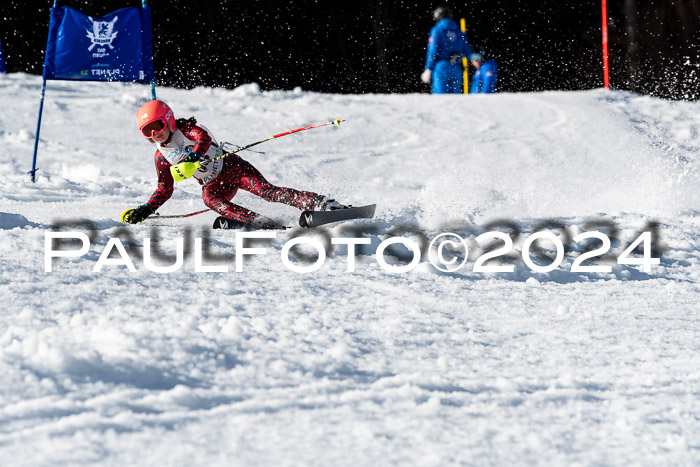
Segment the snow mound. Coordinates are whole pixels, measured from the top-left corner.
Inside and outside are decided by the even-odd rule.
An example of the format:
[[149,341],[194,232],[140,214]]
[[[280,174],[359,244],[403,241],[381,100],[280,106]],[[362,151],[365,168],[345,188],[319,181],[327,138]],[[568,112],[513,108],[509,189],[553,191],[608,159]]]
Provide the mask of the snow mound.
[[16,228],[35,227],[41,226],[33,222],[28,221],[23,215],[3,212],[0,212],[0,229],[7,230]]
[[261,89],[258,83],[251,83],[239,86],[232,91],[230,95],[237,97],[244,97],[259,96],[261,93]]

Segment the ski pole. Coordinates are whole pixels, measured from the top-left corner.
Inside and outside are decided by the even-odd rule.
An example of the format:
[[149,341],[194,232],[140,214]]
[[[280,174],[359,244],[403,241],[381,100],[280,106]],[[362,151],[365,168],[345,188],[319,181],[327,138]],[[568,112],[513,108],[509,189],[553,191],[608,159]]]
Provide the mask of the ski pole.
[[[157,213],[153,215],[150,219],[157,219],[180,218],[184,218],[189,217],[210,211],[210,209],[203,210],[186,214],[172,215],[166,215],[162,216]],[[120,218],[125,224],[124,218],[127,213],[132,210],[128,209],[121,214]]]
[[177,218],[184,218],[189,217],[210,211],[210,209],[206,209],[204,210],[198,211],[186,214],[174,215],[163,215],[155,214],[154,218],[160,219]]
[[[335,119],[334,121],[316,124],[300,128],[277,134],[264,139],[236,149],[218,156],[206,162],[209,163],[247,149],[267,141],[298,132],[315,128],[331,125],[341,125],[339,124],[345,120]],[[196,162],[182,162],[171,166],[170,170],[174,180],[177,181],[182,181],[191,177],[197,169],[201,167],[201,163],[198,161]]]

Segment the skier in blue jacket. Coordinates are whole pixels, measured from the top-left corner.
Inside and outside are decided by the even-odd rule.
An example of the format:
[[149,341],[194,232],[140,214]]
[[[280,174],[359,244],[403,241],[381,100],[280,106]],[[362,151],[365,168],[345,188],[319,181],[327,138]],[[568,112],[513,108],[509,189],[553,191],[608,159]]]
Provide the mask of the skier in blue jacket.
[[470,93],[495,93],[498,74],[497,62],[493,59],[484,60],[484,54],[483,49],[471,54],[470,61],[476,70],[471,79]]
[[461,65],[463,57],[471,57],[472,51],[466,37],[461,31],[453,16],[451,8],[443,5],[438,7],[434,10],[433,17],[438,23],[431,29],[428,45],[425,69],[421,76],[422,81],[428,84],[432,81],[432,93],[463,93],[463,73]]

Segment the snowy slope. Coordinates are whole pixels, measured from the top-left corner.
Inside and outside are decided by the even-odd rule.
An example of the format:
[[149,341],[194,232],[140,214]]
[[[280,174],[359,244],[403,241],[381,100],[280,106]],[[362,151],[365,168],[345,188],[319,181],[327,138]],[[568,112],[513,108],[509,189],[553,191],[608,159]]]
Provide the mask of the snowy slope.
[[[157,233],[166,252],[174,253],[176,240],[205,235],[216,214],[208,213],[184,219],[154,221],[125,230],[118,219],[122,211],[146,201],[156,185],[152,149],[135,128],[134,114],[149,93],[142,85],[50,82],[44,112],[36,185],[28,182],[41,81],[33,75],[0,75],[0,168],[5,176],[0,189],[0,297],[0,457],[17,466],[67,463],[205,465],[278,465],[631,464],[700,464],[699,211],[700,104],[665,101],[618,92],[593,91],[481,96],[383,95],[327,95],[304,92],[260,92],[255,83],[235,89],[157,90],[180,117],[194,115],[221,140],[243,145],[297,127],[343,117],[346,123],[287,136],[256,147],[265,154],[242,152],[274,184],[327,193],[348,204],[379,203],[376,219],[358,223],[373,244],[350,273],[344,248],[336,248],[318,271],[304,275],[288,270],[279,257],[284,244],[294,234],[282,233],[238,272],[234,271],[235,232],[210,231],[212,251],[229,272],[197,273],[191,254],[181,269],[165,275],[149,271],[141,260],[143,239]],[[572,243],[561,265],[549,273],[535,273],[518,259],[513,272],[489,273],[472,271],[480,251],[476,236],[508,220],[522,231],[512,250],[518,257],[529,234],[545,219],[556,220],[575,235],[605,224],[604,233],[617,229],[610,272],[578,273],[570,270],[584,246]],[[401,226],[421,230],[428,240],[451,230],[470,240],[469,262],[456,273],[439,273],[425,259],[410,273],[388,273],[377,264],[373,251],[386,236]],[[53,224],[90,219],[96,227],[88,254],[80,258],[54,260],[51,272],[45,272],[45,236]],[[616,265],[614,259],[650,221],[657,222],[661,260],[646,273],[640,266]],[[108,264],[99,272],[91,272],[110,237],[129,235],[136,272]],[[164,215],[203,210],[199,185],[186,180],[160,212]],[[239,192],[237,202],[293,225],[299,212]],[[327,230],[334,237],[350,235],[337,225]]]

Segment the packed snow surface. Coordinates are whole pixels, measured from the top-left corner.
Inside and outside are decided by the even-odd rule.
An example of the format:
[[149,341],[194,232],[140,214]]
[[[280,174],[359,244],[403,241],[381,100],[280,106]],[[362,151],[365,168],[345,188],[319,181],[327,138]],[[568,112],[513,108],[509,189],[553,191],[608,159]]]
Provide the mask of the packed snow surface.
[[[0,189],[0,463],[10,465],[84,464],[127,465],[248,465],[663,464],[700,464],[700,258],[699,211],[700,103],[672,102],[607,90],[478,96],[384,95],[324,95],[301,90],[262,92],[254,83],[234,89],[156,90],[180,118],[194,116],[220,140],[242,146],[291,129],[340,118],[346,122],[274,139],[241,154],[275,184],[327,194],[348,205],[378,204],[376,218],[303,233],[315,239],[369,237],[351,273],[346,246],[335,245],[318,271],[295,273],[282,260],[283,246],[301,231],[276,232],[276,238],[241,244],[265,249],[266,255],[249,255],[236,272],[236,231],[209,230],[216,214],[210,212],[180,219],[163,218],[128,227],[119,222],[120,213],[147,201],[156,184],[152,146],[138,133],[133,115],[150,93],[147,85],[48,82],[35,184],[28,182],[42,79],[33,75],[0,75],[0,168],[4,176]],[[453,272],[439,272],[427,254],[407,272],[389,272],[378,263],[376,251],[392,234],[422,246],[445,232],[460,234],[470,248],[465,266]],[[57,231],[87,234],[89,249],[83,256],[46,260],[46,236]],[[173,198],[158,211],[162,217],[204,210],[199,184],[190,180],[177,184]],[[235,201],[293,227],[299,211],[239,191]],[[512,248],[485,266],[513,265],[512,272],[479,272],[473,267],[486,250],[504,246],[508,240],[476,238],[487,231],[500,231],[513,238]],[[188,247],[182,267],[168,273],[151,272],[144,262],[145,238],[156,239],[166,257],[153,260],[162,268],[175,263],[178,240]],[[602,272],[573,272],[575,259],[603,242],[570,238],[592,230],[609,236],[612,245],[582,265],[610,267]],[[617,258],[644,231],[655,232],[646,246],[660,264],[617,264]],[[552,234],[528,248],[537,266],[544,267],[555,258],[557,239],[567,246],[560,264],[549,272],[536,272],[523,261],[526,239],[543,226]],[[393,269],[411,264],[410,245],[395,245],[382,255]],[[202,263],[223,272],[196,272],[193,238],[204,238],[209,249]],[[94,271],[111,239],[120,239],[135,270],[130,271],[118,249]],[[317,251],[309,244],[294,248],[313,258],[289,260],[299,268],[313,264]],[[65,251],[78,251],[82,242],[68,239]],[[626,258],[642,260],[643,244]],[[459,259],[459,252],[446,247],[445,256]]]

